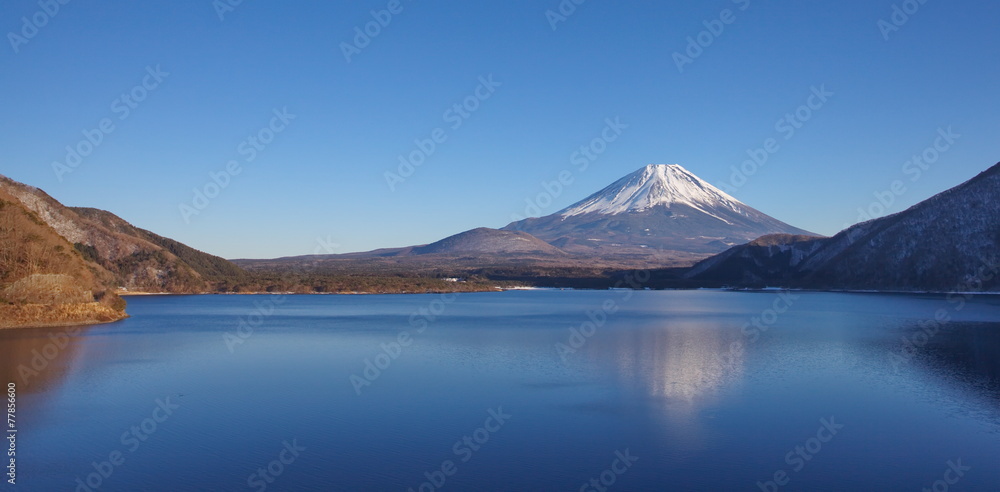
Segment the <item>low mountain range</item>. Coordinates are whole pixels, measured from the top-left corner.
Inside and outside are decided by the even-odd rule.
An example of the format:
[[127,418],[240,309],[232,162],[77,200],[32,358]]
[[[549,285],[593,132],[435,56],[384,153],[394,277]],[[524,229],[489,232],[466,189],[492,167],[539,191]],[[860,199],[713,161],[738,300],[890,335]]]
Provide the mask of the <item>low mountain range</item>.
[[651,268],[666,266],[689,266],[699,260],[767,234],[813,234],[775,219],[737,200],[678,165],[648,165],[622,178],[603,189],[568,207],[551,215],[514,222],[500,229],[478,228],[426,245],[335,255],[315,255],[268,260],[236,260],[237,264],[250,269],[268,268],[278,264],[323,269],[361,268],[375,264],[386,267],[417,268],[429,265],[461,264],[498,267],[529,263],[557,268],[579,265],[599,266],[606,269]]
[[[1000,163],[973,179],[899,213],[855,225],[830,238],[817,236],[768,216],[744,204],[677,165],[648,165],[557,213],[512,223],[501,229],[477,228],[429,244],[338,255],[317,255],[266,260],[226,260],[134,226],[106,210],[66,207],[42,191],[0,176],[0,326],[110,321],[125,316],[121,292],[187,293],[284,291],[303,292],[430,292],[495,289],[497,283],[605,288],[630,269],[654,270],[655,286],[690,287],[709,286],[922,291],[1000,291]],[[446,277],[462,277],[464,282],[446,282]]]

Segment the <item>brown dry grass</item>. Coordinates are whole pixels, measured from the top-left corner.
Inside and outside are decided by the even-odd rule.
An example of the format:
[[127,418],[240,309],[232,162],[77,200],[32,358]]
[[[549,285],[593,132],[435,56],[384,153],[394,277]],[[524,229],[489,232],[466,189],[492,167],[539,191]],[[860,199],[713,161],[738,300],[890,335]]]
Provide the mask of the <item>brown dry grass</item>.
[[94,296],[91,291],[84,289],[72,276],[63,274],[34,274],[23,278],[0,290],[0,294],[9,302],[16,304],[70,304],[85,303],[94,301]]
[[128,317],[125,313],[100,302],[61,304],[57,305],[43,304],[0,305],[0,328],[53,326],[76,325],[106,323],[120,320]]

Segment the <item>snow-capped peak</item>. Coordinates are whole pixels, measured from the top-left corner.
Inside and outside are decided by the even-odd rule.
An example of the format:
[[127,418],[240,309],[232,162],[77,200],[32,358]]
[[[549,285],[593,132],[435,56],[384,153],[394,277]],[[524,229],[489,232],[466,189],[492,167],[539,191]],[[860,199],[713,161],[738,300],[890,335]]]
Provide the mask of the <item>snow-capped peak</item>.
[[565,217],[590,213],[613,214],[645,211],[660,205],[669,208],[676,204],[685,205],[724,221],[710,211],[722,208],[744,215],[747,207],[743,203],[696,176],[678,164],[651,164],[620,179],[604,189],[569,207],[559,213]]

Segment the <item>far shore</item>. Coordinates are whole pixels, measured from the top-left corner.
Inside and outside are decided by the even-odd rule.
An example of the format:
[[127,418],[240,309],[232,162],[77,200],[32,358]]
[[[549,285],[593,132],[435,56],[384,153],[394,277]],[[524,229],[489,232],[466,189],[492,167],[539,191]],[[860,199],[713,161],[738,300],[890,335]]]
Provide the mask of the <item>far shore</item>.
[[[166,293],[150,292],[118,292],[121,297],[164,296],[224,295],[372,295],[420,295],[522,291],[603,291],[612,289],[594,289],[559,287],[520,287],[518,288],[499,288],[495,290],[469,291],[402,292],[390,293],[347,292],[341,293],[317,292],[306,293],[284,292],[239,292]],[[959,296],[1000,295],[998,291],[960,292],[936,291],[901,291],[805,289],[763,288],[758,289],[738,288],[686,288],[682,289],[654,289],[662,291],[696,291],[701,290],[729,292],[763,293],[784,292],[895,295],[954,295]],[[23,324],[0,324],[0,330],[89,326],[113,323],[131,317],[126,314],[120,318],[106,321],[94,320],[40,322],[30,322]]]
[[824,289],[782,288],[775,287],[753,288],[719,287],[666,288],[654,289],[604,288],[560,287],[511,287],[501,288],[473,291],[436,291],[414,292],[254,292],[209,292],[187,293],[137,292],[117,292],[120,297],[215,295],[296,295],[314,296],[335,295],[421,295],[500,292],[515,291],[603,291],[607,290],[666,291],[713,291],[761,293],[776,292],[838,293],[861,294],[939,295],[1000,295],[1000,291],[924,291]]

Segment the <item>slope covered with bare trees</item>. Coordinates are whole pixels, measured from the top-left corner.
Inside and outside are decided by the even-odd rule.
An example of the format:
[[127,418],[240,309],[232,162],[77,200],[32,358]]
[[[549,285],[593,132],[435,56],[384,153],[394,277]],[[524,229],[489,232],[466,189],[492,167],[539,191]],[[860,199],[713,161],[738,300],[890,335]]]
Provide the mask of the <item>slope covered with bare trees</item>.
[[88,261],[67,241],[33,212],[24,207],[19,200],[0,188],[0,327],[64,324],[79,324],[113,321],[124,317],[125,302],[113,292],[114,276],[98,265]]

